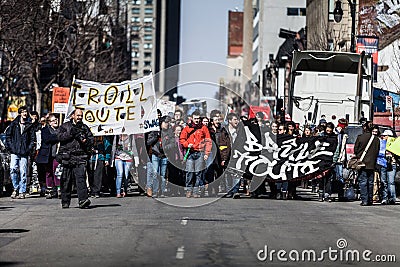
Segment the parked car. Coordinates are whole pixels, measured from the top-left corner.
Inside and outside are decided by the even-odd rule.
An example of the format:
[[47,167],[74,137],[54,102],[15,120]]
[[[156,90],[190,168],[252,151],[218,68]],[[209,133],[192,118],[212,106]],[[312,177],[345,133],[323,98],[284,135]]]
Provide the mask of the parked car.
[[10,154],[5,147],[5,138],[6,138],[4,133],[3,133],[1,134],[0,135],[0,196],[7,196],[11,195],[13,188],[12,183],[10,177]]

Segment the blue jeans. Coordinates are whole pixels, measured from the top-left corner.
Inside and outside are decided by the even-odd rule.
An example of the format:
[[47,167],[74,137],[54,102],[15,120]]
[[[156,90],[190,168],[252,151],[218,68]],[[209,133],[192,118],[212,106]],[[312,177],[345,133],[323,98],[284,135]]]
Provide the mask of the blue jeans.
[[360,190],[360,196],[362,203],[368,203],[368,204],[372,203],[373,193],[374,174],[374,170],[361,170],[359,173],[358,177]]
[[167,158],[160,158],[154,155],[152,155],[152,169],[153,167],[152,180],[150,177],[150,185],[148,179],[148,188],[154,187],[153,188],[153,193],[157,195],[159,188],[159,183],[157,177],[158,173],[161,177],[161,194],[162,196],[165,192],[166,188],[166,182],[165,177],[167,166],[168,161]]
[[147,163],[146,170],[147,168],[147,174],[146,187],[147,189],[151,189],[156,188],[158,191],[159,185],[158,186],[158,181],[156,178],[154,182],[154,177],[157,178],[157,176],[154,176],[154,171],[153,166],[151,161],[149,160]]
[[124,182],[124,192],[127,193],[128,180],[127,182],[127,180],[132,163],[132,162],[125,161],[118,159],[116,159],[115,161],[116,173],[117,171],[116,180],[116,193],[119,194],[121,193],[121,186],[123,180]]
[[10,167],[10,174],[14,190],[19,190],[19,193],[25,193],[26,191],[27,175],[28,161],[28,157],[25,157],[19,156],[15,154],[11,154]]
[[337,187],[338,193],[338,197],[341,198],[344,196],[344,186],[343,169],[343,164],[336,164],[335,167],[335,176],[337,181],[338,189]]
[[201,184],[202,179],[202,175],[205,164],[204,157],[204,153],[200,152],[192,152],[188,157],[186,163],[186,191],[188,192],[192,192],[192,190],[194,194],[199,194],[199,187]]
[[339,182],[343,184],[344,183],[343,174],[343,165],[341,164],[336,164],[335,167],[335,172],[336,178]]
[[278,192],[287,192],[288,190],[288,183],[287,181],[285,182],[277,182],[276,185]]
[[392,170],[388,171],[386,167],[382,167],[380,172],[382,185],[382,200],[385,201],[396,201],[395,177],[396,173],[396,164],[392,164]]

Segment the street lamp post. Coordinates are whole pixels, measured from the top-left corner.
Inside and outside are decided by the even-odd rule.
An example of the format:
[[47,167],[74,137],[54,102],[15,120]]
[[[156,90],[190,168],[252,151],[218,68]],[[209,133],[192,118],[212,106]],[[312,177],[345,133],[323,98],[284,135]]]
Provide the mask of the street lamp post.
[[[351,30],[351,42],[350,51],[354,53],[356,52],[355,46],[355,27],[356,19],[355,21],[356,9],[356,0],[347,0],[350,7],[350,12],[352,21]],[[341,21],[343,16],[343,11],[341,5],[341,0],[337,0],[335,4],[335,8],[333,12],[334,16],[334,19],[337,23]]]

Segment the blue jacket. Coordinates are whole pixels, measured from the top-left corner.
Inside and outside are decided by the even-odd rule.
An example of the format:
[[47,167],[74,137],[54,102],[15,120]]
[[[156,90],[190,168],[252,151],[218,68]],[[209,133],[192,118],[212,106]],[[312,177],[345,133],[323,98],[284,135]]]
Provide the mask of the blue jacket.
[[35,147],[36,137],[34,129],[30,120],[25,123],[25,127],[21,135],[21,128],[19,123],[20,121],[20,116],[16,117],[6,130],[6,143],[5,145],[8,151],[12,154],[25,157],[30,155],[33,151]]
[[380,148],[377,160],[377,164],[384,167],[387,167],[386,152],[386,145],[387,141],[381,139],[380,142]]

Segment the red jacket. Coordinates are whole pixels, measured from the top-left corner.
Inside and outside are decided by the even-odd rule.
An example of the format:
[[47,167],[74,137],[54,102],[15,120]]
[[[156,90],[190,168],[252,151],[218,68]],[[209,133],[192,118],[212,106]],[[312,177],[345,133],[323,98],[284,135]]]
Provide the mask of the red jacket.
[[193,151],[198,151],[205,152],[206,155],[209,155],[211,151],[212,146],[212,142],[211,140],[209,131],[207,127],[203,125],[201,128],[197,129],[191,126],[192,125],[187,125],[182,131],[180,135],[180,142],[185,149],[187,149],[189,144],[193,144],[192,148],[190,149]]

